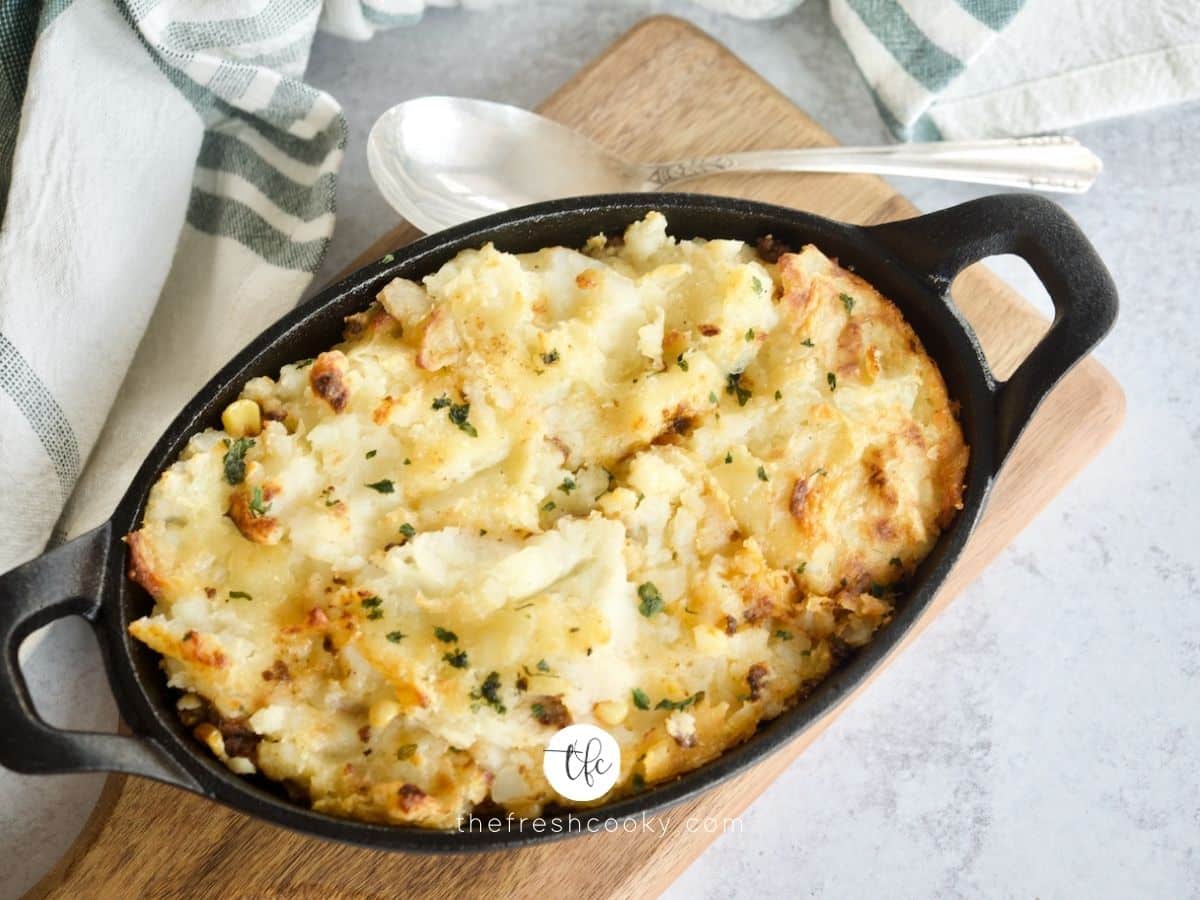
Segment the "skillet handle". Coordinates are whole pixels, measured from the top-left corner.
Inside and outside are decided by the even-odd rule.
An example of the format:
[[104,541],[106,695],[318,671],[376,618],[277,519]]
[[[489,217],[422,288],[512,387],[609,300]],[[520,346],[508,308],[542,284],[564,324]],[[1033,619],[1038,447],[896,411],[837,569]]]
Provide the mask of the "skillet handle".
[[1054,302],[1055,315],[1049,330],[1008,379],[995,387],[997,471],[1049,391],[1111,330],[1118,312],[1118,293],[1109,272],[1079,227],[1061,207],[1038,195],[1006,194],[982,198],[913,219],[864,229],[906,264],[925,273],[945,302],[950,302],[949,288],[956,275],[967,266],[989,256],[1012,253],[1027,261]]
[[103,648],[106,636],[96,623],[100,610],[100,591],[110,559],[111,527],[108,523],[19,567],[0,576],[0,764],[12,770],[30,774],[72,773],[91,771],[113,771],[140,775],[199,792],[199,785],[149,738],[57,729],[47,724],[37,713],[18,663],[18,649],[25,638],[43,625],[69,615],[80,615],[91,624]]

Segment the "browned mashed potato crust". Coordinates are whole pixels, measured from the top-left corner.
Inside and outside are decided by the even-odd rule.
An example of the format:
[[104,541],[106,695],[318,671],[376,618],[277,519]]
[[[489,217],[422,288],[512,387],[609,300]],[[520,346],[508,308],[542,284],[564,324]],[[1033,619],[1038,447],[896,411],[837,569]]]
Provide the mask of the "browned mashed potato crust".
[[673,241],[662,216],[654,212],[613,241],[595,237],[582,252],[559,247],[516,256],[487,247],[463,253],[420,283],[394,280],[368,310],[349,319],[343,344],[248,384],[217,430],[200,433],[152,489],[142,527],[129,536],[130,575],[155,598],[154,613],[131,625],[133,635],[160,653],[184,722],[236,773],[263,772],[321,811],[366,820],[447,828],[484,800],[530,816],[557,799],[541,772],[542,748],[555,730],[569,723],[592,722],[611,732],[623,749],[618,794],[672,777],[709,761],[805,694],[889,619],[898,588],[959,510],[968,451],[938,370],[894,305],[811,245],[769,261],[739,241]]

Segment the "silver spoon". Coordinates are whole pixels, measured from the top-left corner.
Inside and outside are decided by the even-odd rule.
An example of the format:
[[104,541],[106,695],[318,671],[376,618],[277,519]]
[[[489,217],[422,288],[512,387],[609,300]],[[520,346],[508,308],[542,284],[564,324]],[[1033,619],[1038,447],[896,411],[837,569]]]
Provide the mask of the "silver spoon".
[[1079,194],[1089,189],[1101,170],[1101,160],[1072,138],[1059,136],[869,147],[837,147],[743,152],[644,165],[626,161],[557,122],[516,107],[466,98],[426,97],[401,103],[386,111],[373,126],[367,144],[368,167],[379,190],[401,216],[428,234],[487,214],[538,201],[571,196],[611,192],[659,190],[679,182],[719,172],[831,172],[914,176]]

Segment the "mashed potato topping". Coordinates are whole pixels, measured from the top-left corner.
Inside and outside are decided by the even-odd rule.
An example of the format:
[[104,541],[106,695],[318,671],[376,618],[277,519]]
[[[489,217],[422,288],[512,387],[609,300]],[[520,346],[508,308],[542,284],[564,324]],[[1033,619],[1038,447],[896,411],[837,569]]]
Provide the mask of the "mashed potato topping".
[[663,216],[653,212],[617,239],[593,238],[582,252],[560,247],[514,256],[488,246],[461,254],[421,282],[394,279],[368,310],[349,319],[343,344],[249,383],[218,429],[197,434],[152,490],[141,529],[129,536],[132,576],[156,599],[153,613],[130,626],[134,635],[161,654],[184,721],[235,773],[263,772],[320,811],[367,820],[444,828],[487,799],[525,816],[557,799],[542,774],[542,751],[551,734],[568,723],[591,722],[609,730],[622,746],[621,792],[662,781],[710,760],[800,697],[888,619],[896,591],[959,508],[967,452],[941,377],[894,305],[811,245],[769,262],[741,241],[673,241]]

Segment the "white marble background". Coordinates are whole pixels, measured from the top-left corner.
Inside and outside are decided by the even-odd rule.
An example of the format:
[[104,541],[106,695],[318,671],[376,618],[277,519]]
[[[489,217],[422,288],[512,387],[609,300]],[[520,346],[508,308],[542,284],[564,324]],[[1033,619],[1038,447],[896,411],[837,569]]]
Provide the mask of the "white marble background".
[[[1128,423],[1112,444],[836,723],[749,809],[739,833],[722,836],[671,889],[671,897],[1200,897],[1200,397],[1200,140],[1200,104],[1080,128],[1073,133],[1104,157],[1106,173],[1090,195],[1062,200],[1105,257],[1122,292],[1122,319],[1098,355],[1126,387]],[[319,286],[394,222],[368,180],[363,147],[372,120],[392,103],[422,94],[451,93],[533,106],[640,18],[659,11],[682,15],[723,41],[847,144],[889,140],[846,51],[830,25],[823,0],[812,0],[783,20],[758,24],[723,18],[681,2],[610,2],[588,6],[542,0],[487,13],[434,11],[417,29],[390,32],[362,45],[320,35],[314,49],[309,79],[342,100],[350,123],[350,141],[339,187],[337,231]],[[11,807],[0,812],[0,897],[17,896],[67,847],[84,820],[97,778],[21,779],[22,791],[61,797],[56,813],[34,823],[17,820]],[[87,728],[112,721],[98,656],[84,628],[61,622],[26,664],[40,705],[60,721]],[[898,179],[895,184],[925,210],[985,194],[981,188]],[[997,266],[1035,299],[1041,291],[1023,265]]]

